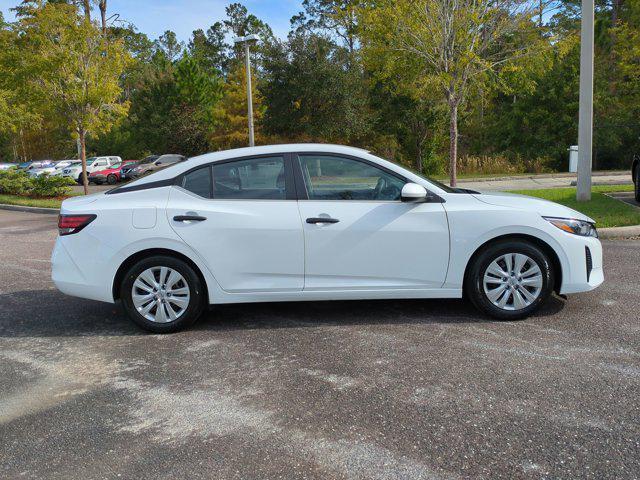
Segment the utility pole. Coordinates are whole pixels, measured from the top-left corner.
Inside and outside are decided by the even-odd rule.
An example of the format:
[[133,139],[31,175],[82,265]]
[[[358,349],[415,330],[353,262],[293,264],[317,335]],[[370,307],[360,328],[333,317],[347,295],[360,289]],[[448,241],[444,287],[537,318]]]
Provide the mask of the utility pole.
[[250,62],[250,45],[256,43],[260,38],[256,35],[250,35],[234,39],[234,44],[244,44],[246,77],[247,92],[248,114],[249,144],[250,147],[255,147],[253,110],[252,99],[251,73]]
[[578,201],[591,201],[592,149],[593,123],[593,88],[594,66],[594,0],[582,0],[581,23],[580,74],[579,91],[579,121],[578,142],[577,197]]

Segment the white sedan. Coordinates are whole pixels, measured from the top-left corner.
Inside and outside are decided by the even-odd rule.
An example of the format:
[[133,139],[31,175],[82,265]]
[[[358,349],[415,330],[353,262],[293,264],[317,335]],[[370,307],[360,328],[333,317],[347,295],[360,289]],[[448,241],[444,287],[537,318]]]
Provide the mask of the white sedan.
[[174,332],[195,322],[207,306],[227,303],[353,299],[461,298],[465,293],[482,312],[500,320],[520,319],[533,313],[555,292],[562,295],[592,290],[603,282],[602,251],[593,220],[576,211],[545,200],[501,193],[484,193],[452,188],[424,178],[390,162],[356,148],[314,144],[299,144],[248,148],[212,153],[191,159],[105,193],[64,200],[59,221],[59,235],[52,256],[52,279],[65,294],[106,302],[120,302],[133,322],[152,332]]

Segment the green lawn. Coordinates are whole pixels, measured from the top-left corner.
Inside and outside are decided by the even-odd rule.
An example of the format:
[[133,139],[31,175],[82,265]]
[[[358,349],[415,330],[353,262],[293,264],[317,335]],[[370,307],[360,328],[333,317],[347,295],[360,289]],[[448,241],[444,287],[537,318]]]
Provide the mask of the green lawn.
[[31,198],[13,195],[0,194],[0,204],[18,205],[25,206],[37,207],[46,208],[54,208],[59,209],[63,200],[54,198],[50,199]]
[[568,206],[596,220],[598,227],[607,227],[636,225],[640,224],[640,209],[609,197],[603,194],[609,192],[632,191],[633,185],[614,186],[594,186],[592,190],[592,200],[588,202],[576,202],[576,188],[565,188],[534,190],[518,190],[512,192],[546,199]]

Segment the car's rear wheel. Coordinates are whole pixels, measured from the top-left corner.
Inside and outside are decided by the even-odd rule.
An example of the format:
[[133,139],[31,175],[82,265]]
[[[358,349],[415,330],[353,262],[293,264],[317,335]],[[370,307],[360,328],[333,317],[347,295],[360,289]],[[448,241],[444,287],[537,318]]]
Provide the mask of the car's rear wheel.
[[179,331],[193,324],[201,315],[205,306],[205,296],[201,280],[191,266],[184,261],[168,256],[154,256],[138,261],[126,274],[121,284],[120,294],[124,308],[130,318],[138,325],[144,329],[155,333],[169,333]]
[[109,174],[107,177],[107,182],[109,185],[113,185],[117,183],[117,178],[115,174]]
[[552,264],[546,253],[532,243],[520,240],[505,240],[491,244],[483,250],[474,258],[465,283],[465,289],[474,305],[480,310],[497,319],[510,320],[525,318],[540,308],[552,294],[554,281]]

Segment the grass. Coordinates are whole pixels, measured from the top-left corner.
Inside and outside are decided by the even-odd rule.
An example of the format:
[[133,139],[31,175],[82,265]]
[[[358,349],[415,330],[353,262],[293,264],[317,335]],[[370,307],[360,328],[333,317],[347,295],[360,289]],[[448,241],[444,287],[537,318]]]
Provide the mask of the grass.
[[16,205],[25,206],[45,208],[54,208],[59,209],[64,198],[31,198],[14,195],[0,194],[0,204]]
[[633,191],[633,185],[612,185],[610,186],[593,186],[592,191],[592,200],[588,202],[576,202],[576,188],[564,188],[533,190],[518,190],[511,192],[546,199],[564,205],[580,212],[594,219],[599,227],[612,227],[634,225],[640,224],[640,209],[605,195],[605,193],[627,191]]

